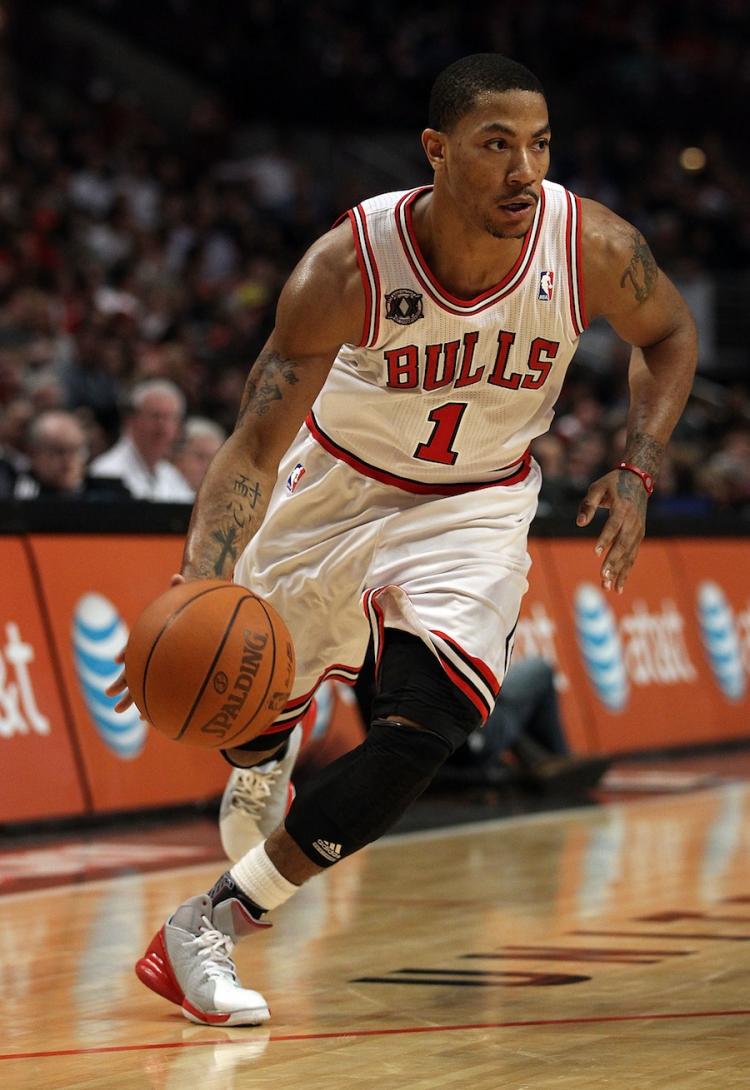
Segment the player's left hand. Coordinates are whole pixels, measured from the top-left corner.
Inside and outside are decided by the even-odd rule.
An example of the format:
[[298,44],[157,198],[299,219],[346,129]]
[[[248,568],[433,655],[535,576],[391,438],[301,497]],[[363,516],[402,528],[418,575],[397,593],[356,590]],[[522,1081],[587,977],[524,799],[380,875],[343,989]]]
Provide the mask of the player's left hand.
[[647,494],[640,480],[632,474],[614,470],[592,483],[580,505],[576,521],[578,526],[588,526],[599,507],[609,509],[609,515],[595,546],[595,553],[603,558],[600,572],[602,588],[622,593],[629,573],[635,561],[645,530]]

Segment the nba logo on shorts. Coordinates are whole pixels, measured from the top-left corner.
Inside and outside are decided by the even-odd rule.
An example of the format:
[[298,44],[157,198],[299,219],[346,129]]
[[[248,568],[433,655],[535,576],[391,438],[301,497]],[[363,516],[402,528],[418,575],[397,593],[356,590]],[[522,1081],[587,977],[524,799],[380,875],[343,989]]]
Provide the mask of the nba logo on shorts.
[[295,491],[302,477],[305,473],[305,467],[299,462],[292,471],[289,476],[286,483],[287,491],[291,494]]
[[545,270],[540,273],[540,277],[538,295],[538,300],[543,301],[551,301],[553,292],[554,274],[554,270]]

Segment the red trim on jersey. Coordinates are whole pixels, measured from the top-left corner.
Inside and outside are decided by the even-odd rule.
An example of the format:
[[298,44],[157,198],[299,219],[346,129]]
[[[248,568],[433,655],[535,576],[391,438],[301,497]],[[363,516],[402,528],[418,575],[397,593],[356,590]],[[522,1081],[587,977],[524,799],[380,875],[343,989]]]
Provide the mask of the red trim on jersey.
[[348,666],[344,664],[333,664],[324,670],[313,687],[306,693],[287,702],[281,714],[290,712],[299,711],[298,719],[288,719],[283,722],[275,722],[263,732],[261,732],[262,736],[273,734],[286,730],[304,717],[308,709],[307,705],[313,700],[317,690],[325,680],[337,680],[349,685],[353,685],[357,678],[341,672],[346,671],[357,676],[361,668],[361,664],[357,667]]
[[565,192],[566,211],[565,234],[565,255],[569,310],[574,334],[576,336],[581,335],[576,321],[573,290],[572,259],[571,239],[572,225],[572,211],[569,192]]
[[446,642],[452,650],[480,675],[495,697],[500,693],[500,684],[490,667],[482,660],[468,653],[454,638],[439,630],[431,630],[434,634]]
[[[540,190],[540,202],[531,227],[524,237],[523,245],[515,263],[499,283],[469,300],[462,300],[448,292],[436,279],[426,262],[413,229],[412,207],[417,198],[432,187],[425,186],[404,195],[394,208],[397,230],[405,255],[414,274],[436,304],[449,313],[466,316],[480,313],[509,295],[523,282],[532,262],[540,235],[546,204],[544,189]],[[402,206],[408,237],[416,256],[415,262],[405,236],[401,221]],[[512,286],[506,287],[520,271],[521,275]],[[484,306],[476,306],[484,301]]]
[[506,477],[490,481],[469,483],[451,484],[438,482],[430,483],[415,480],[390,473],[364,461],[338,444],[321,429],[311,410],[305,419],[305,423],[314,438],[328,453],[349,465],[358,472],[372,479],[414,494],[456,495],[492,487],[513,485],[522,482],[528,476],[531,466],[531,457],[528,449],[518,461],[505,468],[511,469],[517,465],[517,469]]
[[364,255],[360,241],[356,217],[353,209],[346,214],[349,219],[354,241],[357,259],[363,286],[365,302],[365,311],[362,334],[357,347],[363,347],[368,343],[372,308],[372,301],[370,284]]
[[578,295],[579,311],[583,325],[583,329],[587,328],[589,324],[586,314],[584,290],[582,253],[582,206],[580,197],[574,195],[578,214],[577,219],[576,241],[575,239]]
[[[582,260],[582,219],[580,198],[565,189],[566,207],[567,211],[565,233],[566,261],[569,305],[574,335],[579,336],[588,325],[584,303]],[[575,237],[572,231],[575,212]]]
[[374,308],[373,323],[373,334],[366,346],[371,347],[376,343],[379,335],[380,315],[381,283],[378,268],[370,238],[367,223],[367,217],[362,205],[360,203],[359,208],[366,249],[368,254],[375,284],[373,304]]
[[385,626],[383,610],[377,603],[377,596],[386,588],[382,587],[368,590],[363,597],[363,608],[371,628],[373,623],[370,613],[371,608],[375,616],[378,632],[377,631],[378,641],[377,652],[375,662],[375,668],[376,676],[379,673],[384,644],[384,630]]
[[492,710],[479,694],[470,684],[443,655],[439,655],[439,659],[442,667],[450,679],[471,702],[477,708],[485,721]]

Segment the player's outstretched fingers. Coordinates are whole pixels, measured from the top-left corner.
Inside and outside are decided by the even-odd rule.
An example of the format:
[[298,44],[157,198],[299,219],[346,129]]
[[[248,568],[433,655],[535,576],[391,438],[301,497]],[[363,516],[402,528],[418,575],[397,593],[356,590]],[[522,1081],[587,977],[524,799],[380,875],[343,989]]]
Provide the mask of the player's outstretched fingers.
[[622,518],[611,513],[604,526],[595,546],[594,550],[597,556],[604,556],[605,560],[603,566],[607,565],[611,566],[612,558],[611,553],[615,543],[621,535],[622,529]]
[[[127,689],[127,683],[124,669],[121,674],[110,685],[106,687],[105,692],[108,696],[113,697],[122,694],[121,698],[115,706],[115,711],[122,712],[132,705],[133,701]],[[125,651],[124,647],[115,657],[115,663],[124,664]]]
[[603,562],[601,572],[602,585],[607,590],[615,590],[621,594],[628,576],[636,558],[641,537],[626,525],[621,524],[617,535]]

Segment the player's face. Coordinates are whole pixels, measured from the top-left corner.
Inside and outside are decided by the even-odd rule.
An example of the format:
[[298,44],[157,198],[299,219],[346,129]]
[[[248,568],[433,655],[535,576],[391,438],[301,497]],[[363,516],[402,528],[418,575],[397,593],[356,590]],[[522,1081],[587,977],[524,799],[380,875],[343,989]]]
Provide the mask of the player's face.
[[456,205],[471,223],[498,238],[522,238],[530,228],[541,193],[541,184],[548,170],[550,131],[546,102],[543,96],[535,92],[515,90],[502,93],[493,92],[480,95],[471,111],[459,120],[449,134],[443,134],[443,158],[436,164],[436,183],[447,186]]

